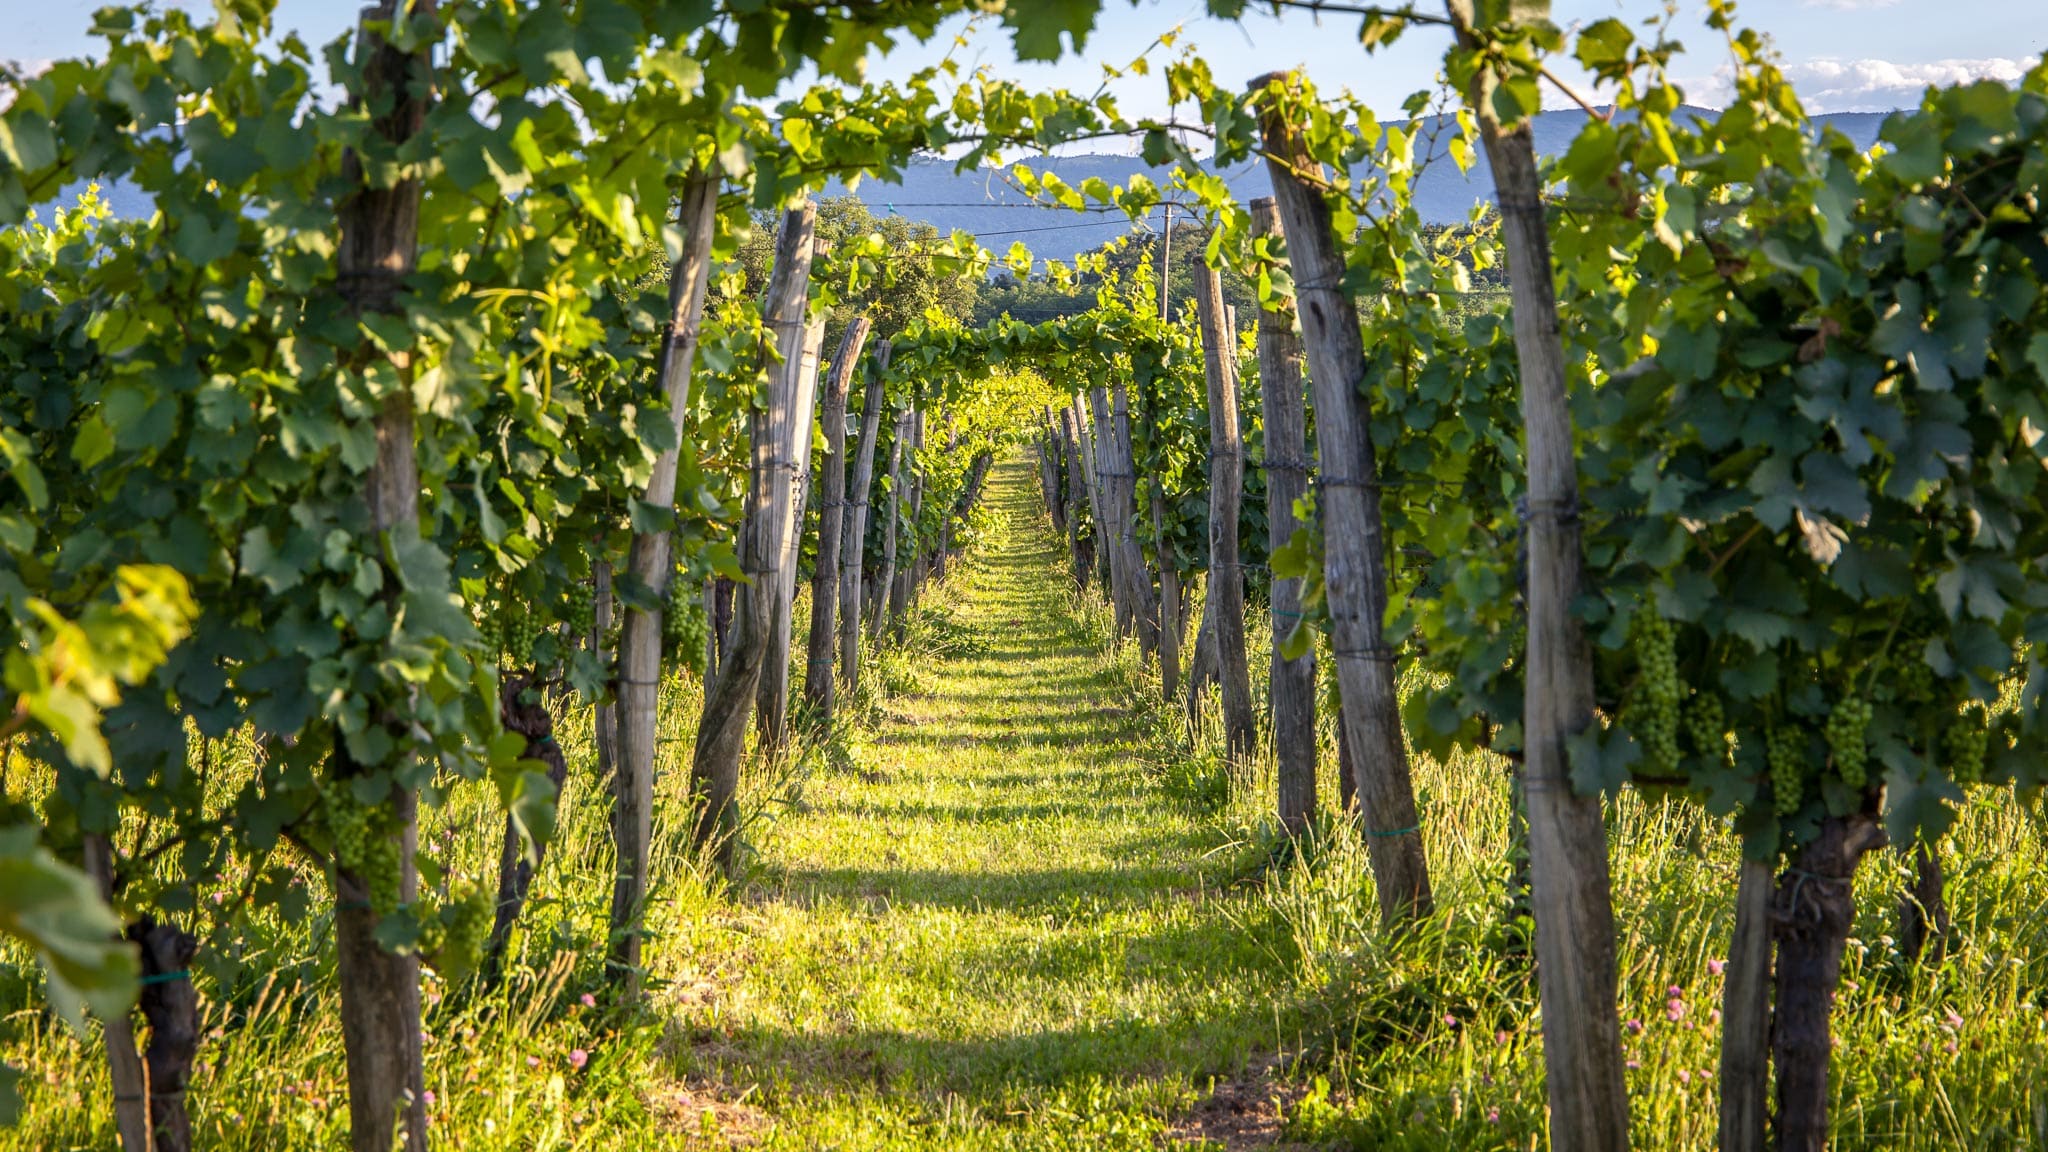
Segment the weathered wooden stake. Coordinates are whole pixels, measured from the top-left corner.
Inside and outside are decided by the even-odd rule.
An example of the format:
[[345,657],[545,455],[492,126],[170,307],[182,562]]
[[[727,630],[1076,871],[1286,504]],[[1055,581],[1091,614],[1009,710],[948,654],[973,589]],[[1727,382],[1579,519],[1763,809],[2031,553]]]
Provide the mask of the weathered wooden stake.
[[849,693],[857,690],[860,680],[865,551],[874,462],[881,418],[886,400],[886,374],[891,356],[892,344],[885,339],[877,344],[864,388],[859,444],[855,457],[851,490],[846,507],[848,518],[841,551],[840,631],[842,683]]
[[1745,854],[1739,864],[1734,927],[1725,972],[1719,1079],[1720,1106],[1718,1152],[1765,1152],[1768,1111],[1772,956],[1771,908],[1774,884],[1770,862],[1750,860]]
[[[617,700],[617,775],[613,778],[615,869],[609,964],[614,980],[629,999],[639,993],[641,937],[639,919],[649,884],[663,615],[675,567],[670,530],[665,523],[655,530],[633,533],[626,574],[652,600],[652,608],[628,603],[621,624],[615,693]],[[641,502],[664,513],[673,509],[697,345],[707,292],[717,211],[718,179],[698,170],[685,183],[678,217],[684,243],[671,271],[668,299],[669,312],[657,368],[677,446],[656,458]],[[608,566],[598,588],[598,636],[609,622],[613,596]],[[609,726],[608,709],[599,707],[599,724]]]
[[[1321,173],[1294,124],[1269,105],[1263,120],[1265,146],[1297,291],[1297,306],[1314,394],[1320,487],[1318,508],[1325,527],[1324,591],[1332,622],[1332,654],[1339,682],[1343,737],[1351,746],[1359,800],[1383,921],[1427,914],[1433,903],[1399,712],[1394,651],[1385,634],[1387,555],[1380,508],[1378,467],[1370,429],[1370,409],[1362,387],[1365,364],[1359,317],[1354,302],[1341,289],[1344,265],[1329,206],[1318,187]],[[1287,75],[1254,80],[1253,92],[1293,82]]]
[[[1259,312],[1257,344],[1264,423],[1264,449],[1269,543],[1277,550],[1301,527],[1294,510],[1296,500],[1305,495],[1310,467],[1306,443],[1305,362],[1291,298],[1277,298]],[[1299,833],[1313,821],[1316,804],[1316,645],[1309,644],[1300,659],[1286,660],[1281,651],[1301,617],[1301,579],[1274,577],[1271,596],[1272,630],[1270,689],[1278,782],[1277,814],[1283,828]],[[1279,245],[1283,237],[1277,204],[1269,197],[1251,202],[1254,235]]]
[[[1569,775],[1567,740],[1594,720],[1591,652],[1571,607],[1581,590],[1582,551],[1578,515],[1576,459],[1553,269],[1531,126],[1502,124],[1493,102],[1495,78],[1482,69],[1473,78],[1467,102],[1477,117],[1502,210],[1525,429],[1528,559],[1524,729],[1524,785],[1528,803],[1530,863],[1553,1144],[1598,1152],[1626,1149],[1630,1140],[1617,1004],[1618,982],[1608,861],[1600,797],[1577,793]],[[1465,47],[1481,47],[1471,0],[1447,0],[1447,10]],[[1509,20],[1541,15],[1548,5],[1530,0],[1508,14]]]
[[778,579],[767,622],[769,646],[760,677],[756,710],[758,752],[776,758],[786,751],[789,737],[790,661],[793,639],[793,609],[801,547],[801,534],[812,479],[809,467],[825,322],[824,315],[813,317],[805,326],[797,387],[795,419],[787,429],[786,458],[796,462],[795,485],[787,512],[788,523],[783,539],[784,552],[778,564]]
[[[388,951],[376,936],[380,915],[370,907],[365,879],[338,865],[335,870],[337,971],[350,1100],[350,1141],[354,1152],[392,1152],[395,1141],[406,1152],[427,1152],[420,1019],[419,961],[416,956]],[[336,263],[338,287],[351,315],[401,315],[403,283],[416,267],[422,186],[416,174],[370,180],[360,153],[344,154]],[[375,29],[397,27],[409,16],[432,16],[437,0],[381,0],[363,10],[356,49],[362,84],[351,100],[370,115],[369,130],[401,154],[422,129],[434,89],[430,42],[403,49]],[[387,392],[374,419],[376,452],[364,481],[369,527],[380,555],[399,554],[419,540],[419,486],[412,388],[402,385]],[[388,791],[400,871],[397,900],[409,905],[417,898],[417,798],[413,789],[393,780]],[[359,369],[381,361],[404,383],[414,374],[409,352],[381,350],[363,328],[362,343],[347,354]],[[388,769],[393,765],[358,765],[337,753],[334,773],[342,777]],[[387,573],[383,596],[395,602],[404,592],[396,573]],[[394,733],[400,747],[409,744],[410,734]]]
[[1228,752],[1239,763],[1249,763],[1257,745],[1257,719],[1251,696],[1244,624],[1244,582],[1240,556],[1238,523],[1242,498],[1244,461],[1238,414],[1235,335],[1226,316],[1219,271],[1205,264],[1195,269],[1199,318],[1202,330],[1210,428],[1209,569],[1208,589]]
[[898,416],[892,431],[890,465],[890,479],[884,524],[883,565],[880,580],[875,589],[876,600],[870,631],[870,643],[879,644],[888,622],[888,603],[896,582],[898,549],[900,530],[904,460],[912,425],[912,413],[907,409]]
[[846,496],[846,411],[852,374],[860,359],[872,323],[866,316],[853,318],[845,330],[823,395],[820,419],[826,434],[827,446],[820,497],[820,518],[817,555],[813,583],[804,687],[805,699],[821,722],[831,724],[834,711],[834,649],[838,635],[839,589],[840,575],[832,561],[842,555],[842,532],[853,518]]
[[741,564],[750,581],[736,590],[732,629],[721,664],[708,683],[693,758],[693,788],[699,805],[694,842],[730,876],[735,863],[739,830],[738,785],[745,734],[768,650],[772,603],[781,588],[793,518],[796,481],[804,460],[796,455],[797,428],[809,429],[809,409],[800,406],[807,325],[805,319],[816,213],[814,202],[785,212],[764,308],[764,321],[776,340],[781,359],[769,374],[765,409],[756,412],[751,422],[751,473],[741,532]]

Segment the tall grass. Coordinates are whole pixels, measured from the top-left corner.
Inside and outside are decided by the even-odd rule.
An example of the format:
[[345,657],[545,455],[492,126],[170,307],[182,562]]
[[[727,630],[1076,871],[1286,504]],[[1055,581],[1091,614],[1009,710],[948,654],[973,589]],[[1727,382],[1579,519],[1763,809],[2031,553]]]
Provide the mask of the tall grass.
[[[1285,1054],[1291,1137],[1370,1149],[1528,1149],[1546,1141],[1539,1001],[1522,934],[1505,921],[1510,793],[1504,763],[1481,753],[1415,758],[1415,780],[1440,913],[1404,935],[1380,930],[1363,838],[1336,805],[1334,738],[1326,715],[1318,789],[1325,814],[1296,844],[1285,840],[1275,820],[1276,782],[1270,750],[1251,765],[1230,765],[1213,699],[1191,731],[1178,704],[1162,702],[1133,645],[1117,641],[1107,607],[1087,597],[1076,602],[1148,736],[1146,756],[1167,792],[1208,815],[1220,852],[1234,852],[1241,882],[1259,888],[1261,906],[1238,917],[1275,916],[1288,931],[1270,958],[1299,982],[1295,1035]],[[1892,936],[1912,865],[1903,851],[1870,857],[1857,876],[1858,913],[1833,1022],[1838,1044],[1832,1106],[1837,1150],[2048,1149],[2048,957],[2048,825],[2039,804],[2001,788],[1977,788],[1941,849],[1955,933],[1939,962],[1908,962]],[[1722,962],[1732,929],[1738,842],[1727,825],[1688,799],[1626,792],[1606,803],[1633,1131],[1638,1148],[1707,1150],[1715,1146]],[[1270,620],[1253,605],[1247,627],[1255,698],[1266,692]]]

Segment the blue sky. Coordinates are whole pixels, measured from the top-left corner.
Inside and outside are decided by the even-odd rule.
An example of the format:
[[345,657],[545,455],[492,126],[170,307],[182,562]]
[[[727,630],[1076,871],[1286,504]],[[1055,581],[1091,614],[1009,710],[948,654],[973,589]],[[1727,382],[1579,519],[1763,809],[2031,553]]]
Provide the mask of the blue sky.
[[[1913,102],[1924,84],[1987,77],[2014,79],[2048,47],[2048,20],[2041,19],[2043,0],[1749,0],[1741,12],[1744,22],[1770,35],[1811,111],[1887,110]],[[1093,88],[1103,62],[1124,63],[1163,32],[1180,25],[1183,44],[1195,45],[1225,83],[1238,83],[1275,68],[1300,65],[1324,88],[1348,87],[1384,114],[1394,113],[1407,93],[1432,85],[1443,46],[1440,29],[1416,28],[1392,48],[1368,57],[1356,44],[1356,20],[1291,12],[1282,18],[1253,14],[1237,25],[1205,18],[1200,0],[1147,0],[1136,6],[1110,0],[1082,52],[1053,65],[1020,65],[1012,57],[1000,27],[975,29],[966,48],[954,49],[951,40],[967,25],[956,20],[928,45],[908,44],[871,64],[875,77],[899,77],[954,50],[965,64],[983,64],[1029,85]],[[0,0],[0,59],[29,63],[90,52],[89,15],[104,0]],[[1677,69],[1693,102],[1714,105],[1725,90],[1716,77],[1726,63],[1725,45],[1700,23],[1700,0],[1680,0],[1679,37],[1692,48]],[[361,0],[279,0],[278,23],[319,44],[344,31],[361,8]],[[1554,17],[1566,26],[1612,16],[1641,21],[1662,12],[1662,0],[1556,0]],[[1155,76],[1124,81],[1116,89],[1127,113],[1154,115],[1164,112],[1163,82]],[[173,0],[185,8],[211,8],[204,0]]]

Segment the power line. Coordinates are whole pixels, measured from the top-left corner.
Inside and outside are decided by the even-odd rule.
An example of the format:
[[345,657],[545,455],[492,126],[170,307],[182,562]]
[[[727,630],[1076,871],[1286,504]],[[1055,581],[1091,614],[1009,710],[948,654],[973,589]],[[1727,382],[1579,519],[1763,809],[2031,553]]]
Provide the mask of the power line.
[[902,207],[933,208],[964,208],[976,210],[989,209],[1015,209],[1099,213],[1121,213],[1124,209],[1114,206],[1087,206],[1077,209],[1059,205],[1035,202],[963,201],[941,202],[877,201],[877,205],[891,209]]
[[1099,229],[1116,226],[1110,222],[1095,222],[1041,227],[1037,228],[1017,229],[974,233],[979,237],[1015,235],[1042,232],[1062,231],[1078,229]]

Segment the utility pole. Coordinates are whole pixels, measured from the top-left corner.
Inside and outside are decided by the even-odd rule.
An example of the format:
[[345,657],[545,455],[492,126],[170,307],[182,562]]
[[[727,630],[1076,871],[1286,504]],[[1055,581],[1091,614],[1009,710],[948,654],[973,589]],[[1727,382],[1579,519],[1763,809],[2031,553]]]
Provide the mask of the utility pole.
[[1169,292],[1171,257],[1171,245],[1173,229],[1173,203],[1169,201],[1164,204],[1164,219],[1162,253],[1160,267],[1160,292],[1159,315],[1162,320],[1169,320]]

